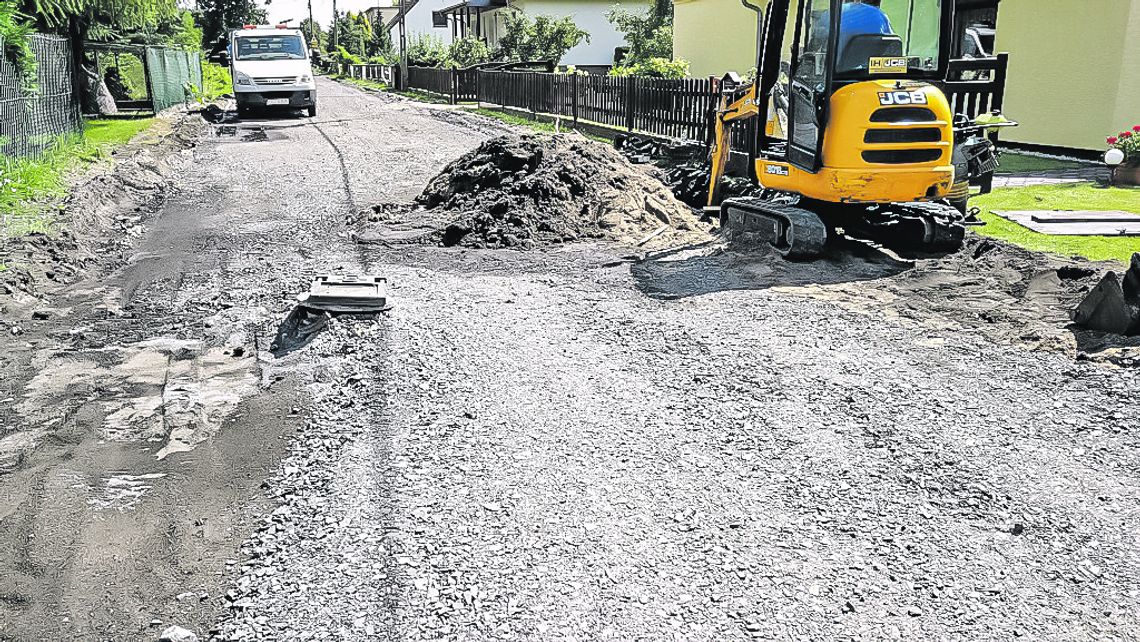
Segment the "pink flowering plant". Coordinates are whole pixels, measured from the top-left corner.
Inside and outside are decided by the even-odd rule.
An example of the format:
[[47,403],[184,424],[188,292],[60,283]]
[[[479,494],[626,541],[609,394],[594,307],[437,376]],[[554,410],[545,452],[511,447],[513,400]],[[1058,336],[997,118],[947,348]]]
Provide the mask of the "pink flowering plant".
[[1129,131],[1124,131],[1117,135],[1107,137],[1106,142],[1112,147],[1121,150],[1125,156],[1125,164],[1134,165],[1140,165],[1140,125],[1136,125]]

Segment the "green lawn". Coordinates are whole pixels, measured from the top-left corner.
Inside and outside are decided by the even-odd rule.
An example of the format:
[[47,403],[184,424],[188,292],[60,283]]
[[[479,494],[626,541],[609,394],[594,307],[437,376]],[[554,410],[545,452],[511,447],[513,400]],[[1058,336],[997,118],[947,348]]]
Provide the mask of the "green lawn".
[[332,75],[331,77],[337,80],[366,89],[381,91],[388,90],[388,85],[385,83],[368,79],[360,79],[339,75]]
[[4,213],[0,221],[0,233],[8,239],[32,232],[50,232],[54,222],[53,212],[57,207],[57,201],[67,194],[67,175],[108,156],[114,148],[123,145],[155,122],[154,118],[138,119],[112,119],[87,121],[83,133],[65,136],[56,140],[52,147],[39,158],[31,159],[0,157],[0,212]]
[[1016,174],[1037,171],[1075,169],[1091,166],[1091,164],[1055,159],[1006,151],[999,157],[1000,166],[997,173],[1006,174]]
[[993,214],[991,210],[1118,210],[1140,214],[1140,188],[1102,188],[1090,183],[1067,184],[997,189],[993,193],[972,199],[969,203],[982,209],[981,218],[987,225],[976,229],[982,235],[1001,239],[1032,250],[1068,256],[1080,256],[1095,260],[1110,260],[1128,262],[1133,253],[1140,252],[1140,237],[1056,236],[1041,234]]

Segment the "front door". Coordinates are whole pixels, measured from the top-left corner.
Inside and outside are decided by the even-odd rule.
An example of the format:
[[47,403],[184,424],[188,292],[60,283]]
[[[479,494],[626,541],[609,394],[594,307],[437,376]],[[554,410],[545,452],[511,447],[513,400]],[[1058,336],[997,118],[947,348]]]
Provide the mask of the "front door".
[[790,84],[790,101],[791,105],[788,161],[799,168],[814,173],[822,166],[822,150],[823,134],[826,124],[831,82],[830,50],[834,41],[832,33],[838,26],[838,19],[832,10],[832,0],[800,0],[795,37],[800,46],[794,48]]

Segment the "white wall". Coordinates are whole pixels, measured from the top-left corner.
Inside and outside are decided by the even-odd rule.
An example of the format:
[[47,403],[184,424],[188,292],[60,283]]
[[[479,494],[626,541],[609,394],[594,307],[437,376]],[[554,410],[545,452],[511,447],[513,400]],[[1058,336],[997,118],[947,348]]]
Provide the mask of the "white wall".
[[[411,39],[414,34],[428,33],[440,38],[447,42],[451,42],[451,28],[432,28],[432,12],[456,4],[457,0],[420,0],[418,4],[408,13],[405,19],[408,38]],[[393,29],[394,36],[399,32]]]
[[568,52],[561,62],[564,65],[612,65],[615,48],[626,45],[623,37],[604,16],[616,5],[631,10],[643,10],[651,7],[647,0],[516,0],[510,4],[522,9],[530,16],[545,15],[558,18],[571,16],[577,25],[590,34],[590,40],[581,44]]
[[[616,4],[630,10],[644,10],[650,7],[649,0],[512,0],[511,6],[521,9],[531,16],[545,15],[557,18],[571,16],[579,27],[590,33],[590,40],[572,49],[562,60],[563,65],[609,65],[613,63],[614,49],[625,45],[623,35],[618,33],[604,16]],[[454,5],[457,0],[421,0],[407,15],[406,21],[409,38],[418,33],[431,33],[447,42],[451,42],[451,28],[432,28],[432,11]],[[501,18],[496,11],[483,14],[484,28],[492,45],[496,42]]]

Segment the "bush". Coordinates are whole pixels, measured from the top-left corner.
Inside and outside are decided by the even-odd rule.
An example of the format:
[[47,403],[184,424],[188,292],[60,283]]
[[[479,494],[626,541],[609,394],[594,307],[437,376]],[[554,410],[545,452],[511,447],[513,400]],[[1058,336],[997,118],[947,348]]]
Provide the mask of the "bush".
[[430,34],[421,34],[409,40],[407,53],[408,65],[423,67],[440,67],[448,60],[449,56],[448,48],[442,40]]
[[31,26],[23,20],[23,16],[16,11],[14,3],[0,2],[0,38],[3,42],[3,49],[0,53],[3,57],[11,62],[25,87],[29,89],[34,89],[36,80],[36,61],[28,40],[32,32]]
[[232,78],[228,67],[214,64],[204,60],[202,64],[203,82],[202,102],[209,102],[215,100],[224,95],[232,92]]
[[568,51],[583,42],[589,42],[589,33],[578,27],[570,16],[558,19],[547,16],[539,16],[533,19],[517,9],[511,9],[506,14],[504,25],[505,32],[499,41],[499,49],[495,55],[495,59],[511,61],[525,61],[552,60],[557,64]]
[[671,17],[656,15],[653,10],[634,12],[616,7],[605,16],[625,38],[629,48],[626,58],[620,62],[624,65],[633,65],[647,62],[654,58],[672,59],[673,55],[673,31]]
[[337,50],[333,55],[334,60],[344,64],[351,64],[356,65],[363,64],[363,60],[359,56],[348,51],[342,46],[338,46]]
[[490,61],[491,54],[487,44],[480,38],[469,36],[455,41],[449,48],[447,66],[453,67],[464,68]]
[[672,60],[656,57],[643,62],[615,67],[610,71],[610,76],[623,77],[628,77],[632,76],[671,79],[683,79],[689,75],[690,63],[684,60]]

